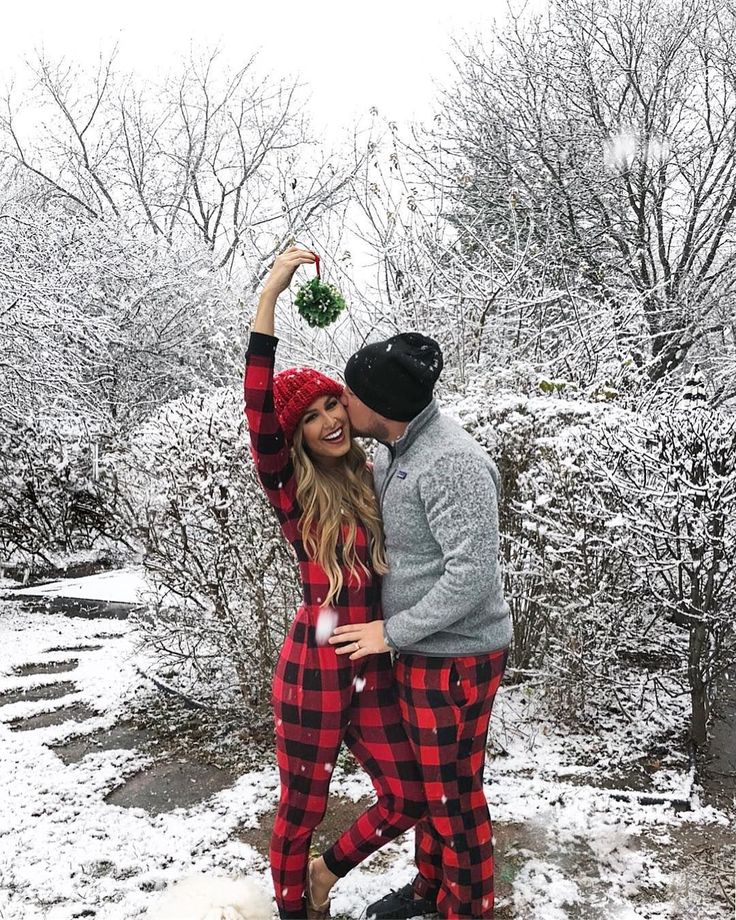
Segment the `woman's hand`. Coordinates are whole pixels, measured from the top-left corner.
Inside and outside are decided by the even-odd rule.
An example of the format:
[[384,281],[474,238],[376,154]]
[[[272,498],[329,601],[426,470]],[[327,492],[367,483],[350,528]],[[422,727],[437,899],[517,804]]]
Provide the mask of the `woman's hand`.
[[341,626],[336,628],[328,643],[335,645],[340,644],[336,651],[337,655],[349,655],[351,660],[357,660],[371,654],[378,654],[390,651],[384,640],[384,620],[378,620],[367,623]]
[[316,257],[313,252],[294,246],[277,256],[269,273],[264,283],[264,290],[272,293],[277,296],[288,288],[296,270],[301,264],[316,263]]
[[315,254],[307,250],[296,247],[291,247],[275,258],[274,263],[265,281],[260,295],[255,317],[251,327],[253,331],[271,336],[275,335],[275,325],[274,320],[275,308],[278,297],[289,285],[297,268],[301,265],[316,262]]

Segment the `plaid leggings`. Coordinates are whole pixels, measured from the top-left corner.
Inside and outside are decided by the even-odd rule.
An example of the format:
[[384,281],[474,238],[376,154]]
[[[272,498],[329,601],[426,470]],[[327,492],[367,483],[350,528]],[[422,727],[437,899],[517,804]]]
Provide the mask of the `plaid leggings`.
[[483,777],[488,729],[493,702],[504,672],[508,651],[503,649],[490,654],[455,658],[436,658],[413,654],[400,654],[396,666],[396,684],[405,728],[421,771],[428,805],[428,816],[416,825],[415,857],[418,874],[414,882],[414,891],[421,897],[437,899],[437,910],[441,918],[493,918],[494,880],[492,827],[483,785]]
[[341,877],[376,850],[414,825],[427,811],[416,762],[402,725],[389,654],[375,655],[352,663],[347,656],[336,656],[334,646],[316,644],[314,625],[308,607],[300,608],[282,650],[274,676],[273,699],[276,728],[276,749],[281,782],[280,799],[271,842],[270,858],[277,905],[281,918],[304,917],[303,891],[310,841],[326,810],[331,775],[343,740],[370,776],[378,798],[323,855],[329,871]]

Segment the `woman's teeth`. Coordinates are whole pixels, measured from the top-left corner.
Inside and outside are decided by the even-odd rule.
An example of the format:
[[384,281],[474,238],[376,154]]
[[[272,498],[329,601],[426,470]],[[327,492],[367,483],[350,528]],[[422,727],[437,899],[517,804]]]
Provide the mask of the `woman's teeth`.
[[343,433],[343,429],[341,426],[337,431],[330,435],[325,437],[324,440],[332,441],[341,440]]

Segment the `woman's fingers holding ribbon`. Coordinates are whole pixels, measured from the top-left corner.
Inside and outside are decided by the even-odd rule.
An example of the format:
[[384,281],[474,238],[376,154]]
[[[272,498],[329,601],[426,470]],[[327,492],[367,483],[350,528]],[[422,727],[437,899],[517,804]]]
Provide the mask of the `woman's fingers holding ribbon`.
[[298,247],[291,247],[276,257],[264,286],[280,293],[288,287],[297,268],[303,264],[316,263],[315,253]]
[[329,640],[330,644],[337,645],[336,654],[341,655],[349,655],[351,660],[356,660],[371,654],[378,654],[390,651],[384,640],[383,623],[382,619],[368,623],[341,626],[337,627]]

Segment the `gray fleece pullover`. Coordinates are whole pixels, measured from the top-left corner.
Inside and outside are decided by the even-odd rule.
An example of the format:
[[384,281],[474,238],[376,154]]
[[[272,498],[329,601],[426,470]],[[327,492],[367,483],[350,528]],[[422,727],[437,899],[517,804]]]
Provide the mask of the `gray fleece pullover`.
[[454,421],[440,414],[435,400],[409,424],[403,436],[391,446],[379,446],[374,465],[374,481],[384,522],[389,571],[383,578],[382,600],[387,641],[401,653],[411,652],[435,657],[477,655],[508,647],[512,633],[508,604],[504,601],[499,560],[498,502],[499,480],[497,468],[480,445]]

